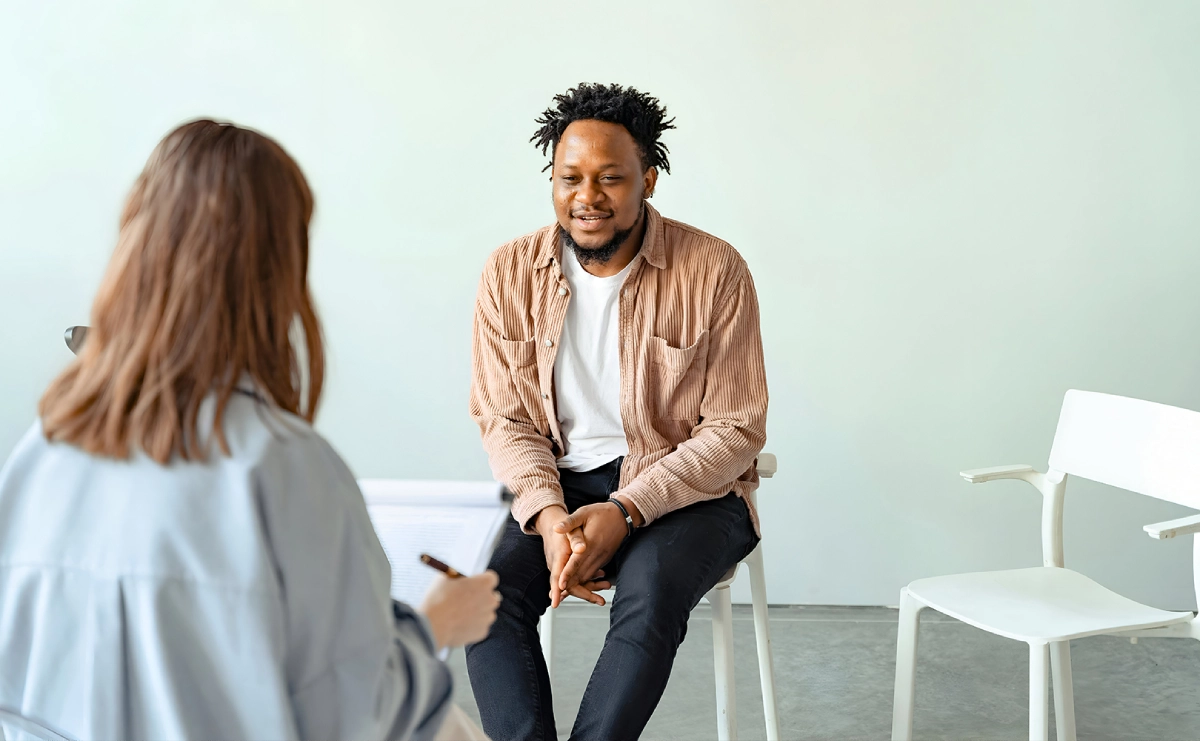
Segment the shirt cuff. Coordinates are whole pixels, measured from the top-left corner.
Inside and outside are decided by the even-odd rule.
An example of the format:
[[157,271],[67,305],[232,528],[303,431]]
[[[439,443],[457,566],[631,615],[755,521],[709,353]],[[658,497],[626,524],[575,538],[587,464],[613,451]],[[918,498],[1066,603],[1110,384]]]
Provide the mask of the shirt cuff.
[[516,496],[512,506],[512,515],[525,533],[532,535],[538,534],[532,523],[535,517],[546,507],[554,505],[565,507],[565,500],[560,492],[552,490],[539,490]]
[[667,514],[670,510],[667,504],[655,490],[645,482],[640,479],[636,479],[626,487],[615,493],[626,495],[631,500],[641,513],[643,518],[643,527],[660,517]]
[[416,623],[419,633],[424,640],[431,654],[437,653],[437,646],[432,626],[425,615],[406,603],[393,599],[392,606],[394,621],[399,622],[411,621]]

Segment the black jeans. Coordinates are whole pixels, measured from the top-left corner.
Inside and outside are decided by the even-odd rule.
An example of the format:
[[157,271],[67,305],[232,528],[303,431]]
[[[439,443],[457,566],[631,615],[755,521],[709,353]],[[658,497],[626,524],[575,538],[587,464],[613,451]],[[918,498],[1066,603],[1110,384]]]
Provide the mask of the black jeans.
[[[758,542],[745,503],[732,494],[677,510],[640,529],[624,543],[604,569],[615,590],[608,634],[584,695],[570,738],[578,740],[619,741],[638,738],[664,692],[678,646],[684,641],[689,613],[730,567],[746,556]],[[511,518],[489,566],[499,574],[503,601],[488,639],[467,647],[466,660],[484,731],[495,741],[553,741],[557,737],[548,675],[537,632],[538,621],[549,605],[549,576],[541,537],[526,535]],[[587,473],[559,472],[568,511],[607,499],[618,488],[621,459]]]

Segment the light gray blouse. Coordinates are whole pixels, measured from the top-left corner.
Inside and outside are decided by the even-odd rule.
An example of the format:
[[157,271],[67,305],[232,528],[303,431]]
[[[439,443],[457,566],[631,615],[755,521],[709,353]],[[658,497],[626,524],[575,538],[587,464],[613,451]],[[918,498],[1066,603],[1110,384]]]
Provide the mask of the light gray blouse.
[[[0,703],[80,739],[431,739],[451,701],[448,669],[437,659],[425,619],[389,599],[390,567],[374,531],[354,477],[334,450],[307,423],[243,392],[228,403],[224,426],[233,455],[225,457],[215,445],[208,461],[159,464],[139,454],[124,462],[93,456],[69,445],[47,442],[38,423],[27,433],[0,472]],[[211,421],[211,398],[200,417]]]

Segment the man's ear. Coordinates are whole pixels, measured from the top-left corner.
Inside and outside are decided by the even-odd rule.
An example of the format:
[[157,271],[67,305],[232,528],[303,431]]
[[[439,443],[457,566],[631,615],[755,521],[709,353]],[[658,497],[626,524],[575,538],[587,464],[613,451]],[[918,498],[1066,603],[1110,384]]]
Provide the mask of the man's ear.
[[650,198],[653,196],[657,180],[658,172],[656,167],[650,167],[644,172],[643,179],[645,198]]

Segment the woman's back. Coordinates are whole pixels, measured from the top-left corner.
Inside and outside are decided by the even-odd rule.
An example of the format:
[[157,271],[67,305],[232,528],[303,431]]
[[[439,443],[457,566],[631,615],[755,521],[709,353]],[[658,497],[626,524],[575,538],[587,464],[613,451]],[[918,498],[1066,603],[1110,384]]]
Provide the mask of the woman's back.
[[122,213],[116,247],[93,304],[87,339],[76,358],[48,385],[35,424],[0,472],[0,705],[80,739],[431,738],[450,706],[450,672],[436,657],[436,643],[453,647],[485,638],[499,603],[496,574],[436,582],[423,606],[427,619],[390,599],[390,567],[370,523],[359,488],[342,460],[311,428],[324,382],[322,333],[307,281],[312,194],[299,166],[276,142],[250,129],[199,119],[179,126],[160,141],[135,182]]
[[[0,703],[54,722],[59,729],[77,738],[258,738],[345,737],[355,731],[405,737],[437,716],[450,691],[445,668],[433,658],[428,636],[414,616],[392,615],[388,599],[389,566],[375,537],[354,479],[333,450],[303,421],[241,391],[230,398],[222,424],[231,453],[191,462],[175,459],[164,466],[137,452],[126,461],[93,455],[69,444],[48,442],[39,423],[28,432],[0,476]],[[381,688],[376,684],[397,645],[412,670],[412,685]],[[395,718],[399,703],[412,705],[405,729],[377,726]],[[200,431],[210,428],[214,402],[201,406]]]

